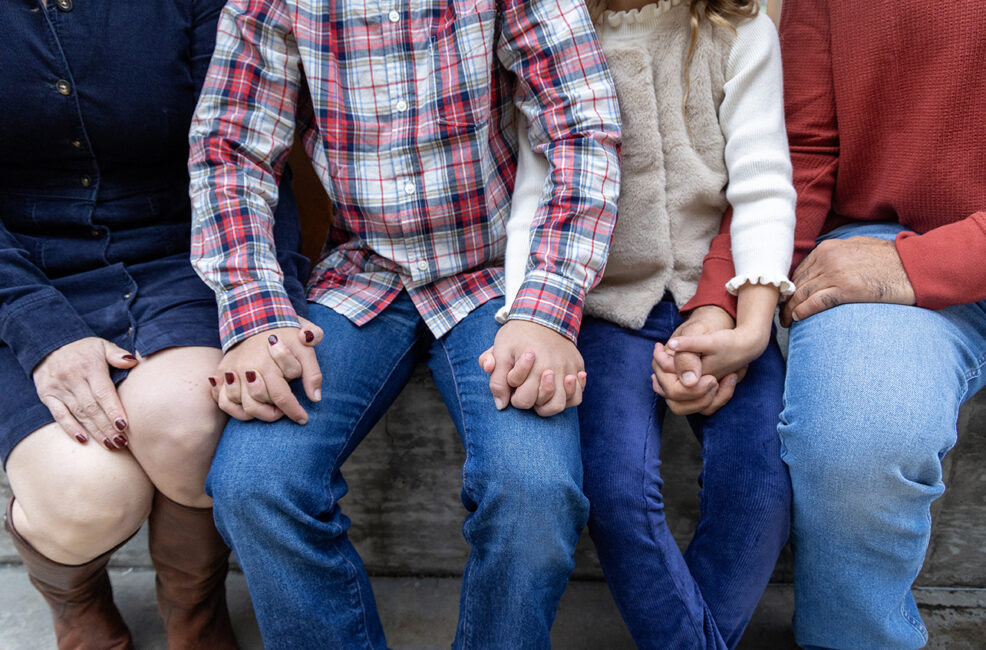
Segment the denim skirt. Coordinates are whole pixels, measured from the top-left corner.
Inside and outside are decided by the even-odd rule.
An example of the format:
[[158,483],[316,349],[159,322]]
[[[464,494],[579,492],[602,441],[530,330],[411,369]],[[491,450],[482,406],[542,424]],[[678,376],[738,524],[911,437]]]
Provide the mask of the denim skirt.
[[[0,209],[5,225],[94,333],[123,348],[145,357],[170,347],[199,346],[220,347],[215,296],[194,272],[189,260],[190,213],[186,186],[172,187],[86,201],[50,194],[0,192]],[[4,466],[13,447],[32,432],[54,421],[47,408],[39,401],[33,380],[8,345],[0,342],[0,453]],[[118,384],[128,375],[126,370],[111,369],[112,379]],[[84,223],[92,228],[71,228]]]

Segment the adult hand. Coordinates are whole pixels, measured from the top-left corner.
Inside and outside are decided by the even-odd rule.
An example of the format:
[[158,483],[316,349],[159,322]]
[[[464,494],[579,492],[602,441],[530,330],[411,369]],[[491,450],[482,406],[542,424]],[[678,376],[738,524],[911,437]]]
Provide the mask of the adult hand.
[[[677,352],[668,350],[659,342],[655,347],[652,363],[652,388],[666,400],[669,408],[676,414],[702,413],[708,415],[715,412],[731,399],[736,384],[746,373],[745,367],[738,368],[721,377],[717,377],[704,371],[701,355],[693,352]],[[709,335],[724,330],[733,330],[735,322],[728,312],[716,306],[709,305],[695,309],[684,323],[676,329],[671,338]]]
[[792,320],[799,321],[836,306],[848,303],[891,303],[912,305],[916,303],[915,293],[899,257],[894,242],[870,237],[852,237],[844,240],[834,239],[821,242],[798,266],[792,279],[797,289],[781,310],[781,323],[789,327]]
[[[509,404],[520,409],[534,409],[537,414],[546,417],[559,413],[567,408],[581,403],[585,377],[583,360],[574,343],[558,332],[533,322],[510,319],[497,333],[493,346],[480,357],[480,365],[491,374],[490,387],[497,408],[502,410]],[[565,390],[557,390],[555,381],[560,376]]]
[[92,436],[111,451],[127,447],[127,416],[110,376],[109,367],[132,369],[138,362],[137,358],[103,338],[87,337],[58,348],[43,359],[33,371],[33,378],[40,400],[48,408],[56,422],[72,438],[83,444]]
[[[208,378],[213,387],[213,396],[222,410],[233,417],[242,420],[259,419],[271,423],[285,415],[299,424],[306,424],[309,417],[291,390],[287,377],[278,363],[297,363],[307,397],[314,402],[320,401],[322,377],[313,346],[321,339],[321,330],[305,320],[300,328],[291,327],[268,330],[254,335],[238,343],[226,353],[217,370],[218,376]],[[306,329],[315,335],[309,340],[305,333]],[[279,345],[281,349],[275,352],[271,349]]]

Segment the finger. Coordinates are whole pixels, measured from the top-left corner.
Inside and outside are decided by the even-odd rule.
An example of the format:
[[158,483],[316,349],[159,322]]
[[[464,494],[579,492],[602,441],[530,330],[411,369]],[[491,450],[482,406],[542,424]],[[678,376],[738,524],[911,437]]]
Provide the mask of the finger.
[[587,371],[580,371],[577,376],[580,384],[584,390],[587,384]]
[[108,364],[116,368],[123,369],[129,369],[138,364],[138,359],[132,354],[126,350],[108,341],[103,341],[105,359]]
[[277,407],[270,403],[270,399],[262,377],[253,371],[246,371],[246,390],[242,392],[242,408],[249,416],[267,422],[274,422],[283,415]]
[[833,308],[842,304],[842,292],[838,288],[832,287],[814,293],[802,303],[793,308],[792,313],[792,319],[795,321],[800,321],[820,312]]
[[723,378],[719,384],[719,389],[716,393],[715,396],[708,406],[700,411],[704,415],[712,415],[729,402],[733,395],[738,381],[736,373],[731,373]]
[[275,335],[268,336],[268,350],[284,377],[288,379],[294,379],[302,376],[302,365],[289,346],[279,341]]
[[495,368],[491,374],[489,383],[489,387],[493,397],[497,409],[502,410],[510,403],[511,397],[511,391],[506,378],[508,373],[512,366],[512,361],[505,353],[498,357],[493,352]]
[[690,352],[681,351],[673,356],[674,369],[682,384],[687,387],[694,387],[698,382],[702,375],[702,364],[701,357],[697,354]]
[[666,399],[667,403],[672,412],[679,415],[689,415],[698,413],[707,408],[715,398],[718,391],[718,384],[713,384],[700,398],[689,400],[684,400]]
[[491,374],[495,368],[496,364],[492,352],[492,348],[489,348],[481,354],[478,360],[481,369],[488,374]]
[[128,443],[126,432],[128,427],[126,413],[118,394],[116,388],[108,374],[96,374],[88,378],[89,387],[93,396],[103,412],[106,418],[117,432],[112,437],[113,441],[120,447],[125,447]]
[[669,340],[666,347],[674,351],[677,355],[687,351],[701,355],[711,354],[717,351],[719,347],[713,335],[700,335],[696,336],[677,336]]
[[240,395],[241,389],[240,382],[235,373],[230,371],[226,371],[223,376],[224,380],[222,391],[228,401],[233,404],[240,404],[242,400]]
[[536,406],[542,406],[551,401],[556,391],[556,384],[553,370],[547,369],[542,372],[541,379],[538,390],[538,396],[536,402]]
[[[538,396],[539,387],[541,382],[542,372],[530,372],[527,379],[519,386],[514,389],[509,402],[516,408],[524,410],[533,408],[536,404]],[[558,392],[564,392],[555,390]]]
[[703,375],[695,386],[687,387],[682,385],[676,374],[659,373],[655,373],[659,384],[666,399],[681,402],[690,402],[703,399],[710,390],[714,390],[718,383],[715,377],[708,375]]
[[582,388],[582,385],[576,375],[566,375],[563,383],[566,396],[566,405],[576,405],[571,403],[575,397],[577,388]]
[[660,385],[657,378],[656,374],[653,373],[651,374],[652,388],[654,392],[662,397],[665,397],[663,390]]
[[293,351],[301,364],[302,370],[301,378],[305,393],[309,400],[313,402],[321,402],[323,377],[315,351],[311,347]]
[[243,421],[253,420],[253,417],[246,413],[241,404],[230,402],[224,390],[219,394],[219,398],[217,403],[220,409],[231,417]]
[[113,439],[119,435],[110,422],[92,394],[87,382],[76,388],[68,398],[63,400],[73,417],[85,428],[89,435],[98,440],[106,447],[112,451],[123,447]]
[[303,425],[307,423],[308,419],[307,413],[296,398],[287,382],[283,377],[277,376],[272,372],[264,376],[268,394],[274,405],[282,411],[285,415],[298,424]]
[[793,322],[792,315],[794,305],[790,299],[789,299],[782,304],[779,317],[779,320],[782,327],[789,328]]
[[220,390],[219,386],[219,382],[214,375],[207,378],[210,385],[210,389],[211,395],[214,401],[218,403]]
[[525,383],[529,376],[536,360],[536,354],[532,351],[528,350],[523,353],[520,358],[507,374],[506,378],[508,385],[515,388],[520,386]]
[[554,395],[550,401],[546,404],[535,408],[535,412],[542,417],[550,417],[564,411],[566,407],[567,398],[564,390],[556,390]]
[[667,373],[677,374],[673,356],[669,355],[664,347],[661,343],[656,343],[655,346],[652,365],[652,369],[658,373],[662,372]]
[[299,342],[310,347],[314,347],[320,344],[323,338],[324,334],[322,329],[313,323],[303,318],[299,318],[300,325],[299,334]]
[[47,397],[41,400],[49,410],[55,421],[65,433],[81,444],[88,443],[89,437],[85,432],[84,428],[71,414],[66,406],[59,400],[53,397]]

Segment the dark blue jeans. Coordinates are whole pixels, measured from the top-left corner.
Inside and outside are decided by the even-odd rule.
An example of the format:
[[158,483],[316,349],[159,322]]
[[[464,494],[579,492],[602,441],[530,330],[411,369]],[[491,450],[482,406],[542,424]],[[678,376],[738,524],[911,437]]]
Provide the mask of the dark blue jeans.
[[585,318],[579,344],[590,376],[580,413],[585,492],[591,502],[590,529],[606,577],[620,611],[638,647],[647,649],[732,648],[737,644],[767,584],[779,554],[788,537],[791,490],[787,471],[781,459],[777,429],[784,383],[784,361],[774,340],[737,386],[732,400],[712,416],[690,416],[689,424],[702,446],[703,466],[699,480],[701,516],[693,538],[682,555],[665,520],[660,469],[661,429],[667,403],[652,391],[650,376],[654,342],[665,342],[683,321],[673,301],[665,300],[654,307],[643,329],[634,332],[601,319]]
[[418,360],[424,357],[462,438],[466,453],[461,497],[468,514],[462,531],[472,550],[464,571],[455,648],[547,648],[557,605],[574,565],[574,548],[588,516],[588,504],[583,494],[577,415],[574,408],[548,419],[518,409],[497,410],[477,358],[492,342],[498,327],[494,315],[504,300],[495,299],[475,310],[441,339],[433,338],[405,292],[379,316],[360,328],[325,306],[310,304],[309,318],[324,330],[325,338],[316,350],[323,373],[322,402],[310,403],[299,388],[294,391],[310,416],[304,427],[283,418],[275,423],[230,421],[219,445],[206,486],[213,499],[218,529],[236,553],[246,576],[266,648],[387,648],[374,599],[361,559],[347,537],[349,522],[338,506],[347,488],[339,468],[402,390]]

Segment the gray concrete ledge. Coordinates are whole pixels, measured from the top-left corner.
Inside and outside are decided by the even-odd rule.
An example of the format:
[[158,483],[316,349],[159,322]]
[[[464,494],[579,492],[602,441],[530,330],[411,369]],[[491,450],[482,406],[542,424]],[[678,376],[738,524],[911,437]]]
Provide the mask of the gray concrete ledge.
[[[377,578],[372,581],[390,646],[397,650],[427,650],[450,647],[457,616],[459,580],[455,578]],[[564,595],[552,636],[554,647],[564,650],[620,650],[633,648],[604,583],[597,581],[573,581]],[[983,648],[983,621],[986,614],[986,589],[916,589],[922,613],[931,632],[929,647],[954,650]],[[0,566],[0,650],[38,650],[55,646],[46,604],[34,590],[21,566]],[[138,650],[165,650],[166,646],[153,595],[154,572],[144,569],[115,569],[111,572],[117,601],[132,630]],[[795,648],[790,630],[791,588],[787,585],[770,585],[740,647],[745,650]],[[228,582],[230,608],[243,650],[259,650],[262,646],[242,574],[232,573]]]

